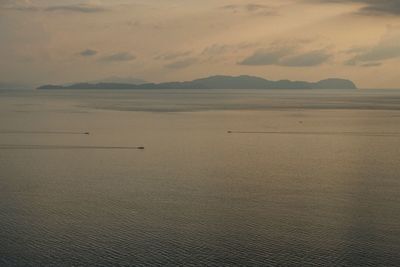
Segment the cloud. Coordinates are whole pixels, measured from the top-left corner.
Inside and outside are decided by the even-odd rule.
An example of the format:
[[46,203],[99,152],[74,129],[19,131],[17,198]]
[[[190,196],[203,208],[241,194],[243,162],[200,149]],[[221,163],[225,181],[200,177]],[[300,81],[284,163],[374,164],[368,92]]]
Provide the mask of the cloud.
[[85,5],[81,4],[83,5],[68,5],[52,6],[45,8],[44,11],[53,12],[71,12],[86,13],[90,13],[103,12],[108,10],[107,8],[100,6],[89,5]]
[[136,56],[135,56],[128,52],[120,52],[101,58],[100,61],[107,62],[118,62],[127,61],[131,61],[136,59]]
[[377,62],[400,58],[400,28],[392,28],[388,30],[388,31],[376,45],[370,47],[358,48],[350,50],[353,55],[350,59],[345,62],[346,65],[367,65],[373,62]]
[[236,58],[237,54],[241,51],[250,49],[254,47],[258,47],[259,44],[257,43],[241,42],[243,43],[239,43],[223,44],[225,43],[218,44],[220,43],[215,43],[206,47],[200,52],[199,56],[202,57],[203,61],[214,62],[215,62],[232,59],[232,58]]
[[332,3],[342,3],[346,4],[351,3],[358,3],[362,5],[357,13],[365,15],[380,15],[378,16],[387,15],[400,15],[400,0],[312,0],[309,2]]
[[306,67],[317,66],[322,64],[326,62],[333,56],[326,51],[324,50],[315,50],[313,51],[307,52],[297,55],[289,57],[284,58],[280,60],[279,65],[293,67]]
[[233,48],[233,45],[218,44],[214,44],[207,47],[203,50],[201,54],[205,56],[209,56],[211,57],[221,55],[228,52],[229,51]]
[[187,58],[187,59],[176,61],[172,63],[165,65],[166,68],[175,69],[179,69],[186,68],[194,64],[198,61],[196,58]]
[[363,67],[377,67],[382,65],[382,63],[380,62],[374,62],[370,63],[366,63],[361,65]]
[[78,54],[81,56],[86,57],[90,57],[95,55],[99,53],[95,50],[91,49],[87,49],[82,51]]
[[382,61],[400,57],[400,44],[379,44],[375,46],[368,49],[363,52],[357,54],[347,62],[350,65],[354,65],[360,62]]
[[317,66],[322,64],[328,61],[332,57],[333,56],[324,49],[307,51],[305,52],[297,52],[297,48],[289,46],[287,47],[279,48],[275,48],[268,50],[257,50],[251,55],[237,64],[244,65],[252,66],[273,65],[283,66],[290,67],[306,67]]
[[191,54],[193,52],[191,51],[185,51],[181,52],[176,52],[163,54],[155,57],[155,59],[160,60],[174,60],[178,58],[187,56]]
[[275,9],[267,5],[250,3],[248,4],[240,5],[234,4],[222,6],[221,9],[230,11],[234,13],[243,12],[251,13],[251,14],[255,15],[270,16],[277,15],[277,13]]
[[0,0],[0,9],[7,10],[26,11],[39,11],[40,9],[39,7],[35,6],[32,5],[30,1],[14,0],[15,1],[9,0]]
[[101,6],[85,4],[67,5],[62,5],[42,6],[34,5],[29,1],[14,1],[16,2],[4,1],[3,4],[0,0],[0,9],[5,9],[10,10],[21,11],[50,12],[61,12],[84,13],[94,13],[108,11],[109,9],[105,7]]
[[278,65],[281,58],[285,56],[285,55],[288,51],[285,49],[282,49],[278,50],[271,51],[265,50],[258,50],[255,52],[250,56],[244,59],[244,60],[238,63],[241,65]]

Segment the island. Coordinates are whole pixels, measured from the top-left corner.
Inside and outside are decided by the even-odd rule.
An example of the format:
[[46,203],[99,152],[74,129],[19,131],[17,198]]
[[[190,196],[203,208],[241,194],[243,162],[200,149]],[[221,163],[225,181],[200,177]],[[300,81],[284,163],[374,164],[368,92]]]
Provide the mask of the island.
[[258,77],[245,75],[237,76],[228,76],[218,75],[205,78],[197,79],[191,81],[175,82],[153,83],[134,84],[124,83],[78,83],[70,85],[46,85],[36,88],[42,90],[59,89],[357,89],[356,85],[350,80],[336,78],[326,79],[317,82],[295,81],[285,80],[273,81]]

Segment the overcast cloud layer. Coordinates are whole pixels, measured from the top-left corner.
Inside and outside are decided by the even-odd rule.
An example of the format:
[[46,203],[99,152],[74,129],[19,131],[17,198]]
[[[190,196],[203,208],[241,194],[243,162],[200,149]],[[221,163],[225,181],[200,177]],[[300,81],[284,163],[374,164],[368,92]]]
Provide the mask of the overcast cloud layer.
[[233,0],[228,1],[202,0],[112,0],[0,0],[0,84],[28,84],[33,86],[38,84],[102,80],[108,77],[133,77],[155,82],[177,80],[187,80],[217,74],[235,75],[244,74],[255,75],[275,80],[286,79],[314,81],[329,77],[339,77],[351,79],[361,87],[400,88],[400,77],[397,72],[400,67],[400,0],[265,0],[261,1]]

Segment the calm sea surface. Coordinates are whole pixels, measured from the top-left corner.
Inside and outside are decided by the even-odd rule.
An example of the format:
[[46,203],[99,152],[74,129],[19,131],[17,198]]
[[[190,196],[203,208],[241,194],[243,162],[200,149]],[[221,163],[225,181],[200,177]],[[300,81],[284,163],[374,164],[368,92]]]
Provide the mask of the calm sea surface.
[[0,91],[0,266],[400,266],[400,90],[319,91],[267,90],[188,90],[85,91]]

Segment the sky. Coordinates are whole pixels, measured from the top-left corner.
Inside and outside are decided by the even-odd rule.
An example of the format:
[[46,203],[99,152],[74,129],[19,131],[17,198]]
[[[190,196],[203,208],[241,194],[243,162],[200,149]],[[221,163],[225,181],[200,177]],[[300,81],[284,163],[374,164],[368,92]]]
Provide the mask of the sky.
[[154,82],[192,79],[214,75],[254,75],[273,80],[283,79],[317,81],[325,78],[336,77],[351,79],[361,88],[400,88],[400,0],[209,0],[0,0],[0,84],[21,84],[35,86],[43,84],[56,84],[89,81],[99,81],[114,78],[123,81],[138,79]]

